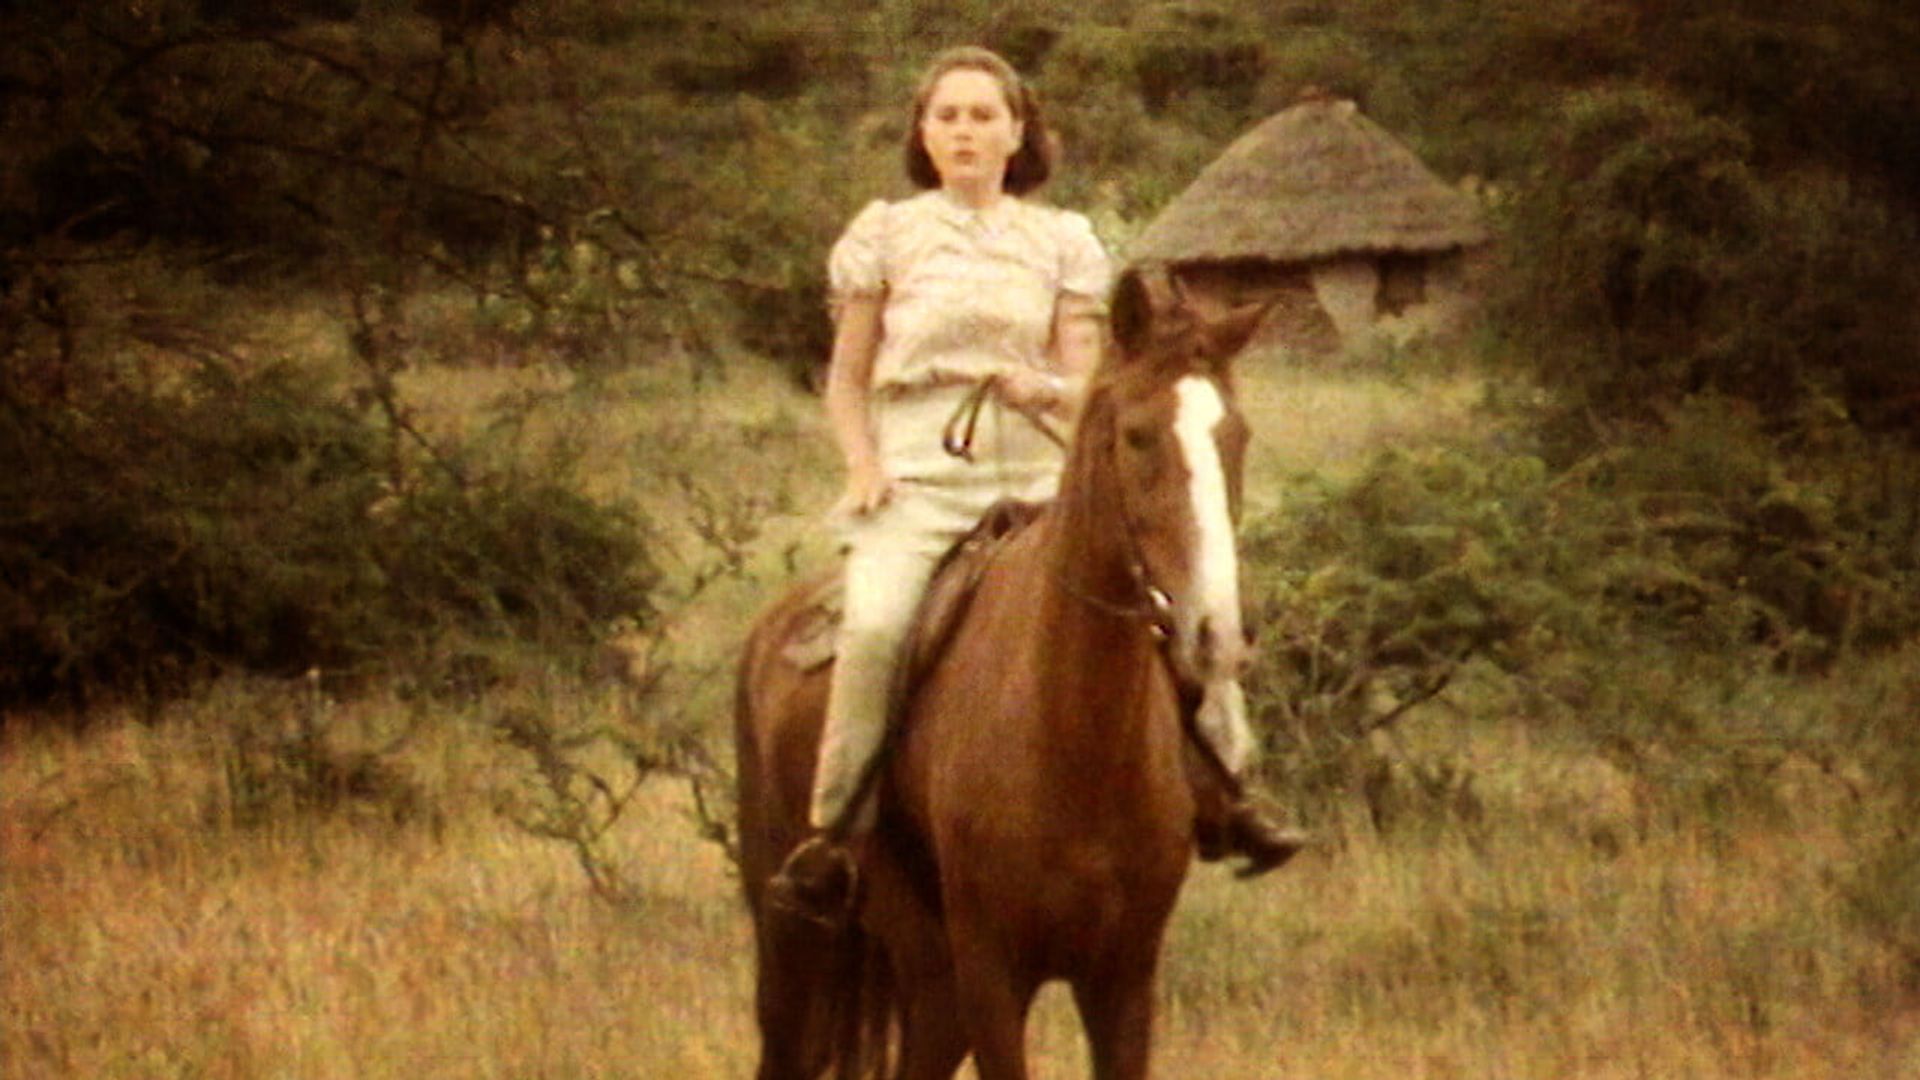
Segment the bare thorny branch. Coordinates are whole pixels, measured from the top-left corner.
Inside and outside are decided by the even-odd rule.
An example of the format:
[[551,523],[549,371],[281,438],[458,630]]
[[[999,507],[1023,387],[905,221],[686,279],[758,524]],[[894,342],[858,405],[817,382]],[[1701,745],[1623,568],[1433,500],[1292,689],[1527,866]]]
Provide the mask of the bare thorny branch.
[[720,846],[733,864],[738,864],[738,848],[719,793],[731,780],[695,734],[681,730],[651,740],[637,737],[628,725],[600,725],[565,734],[529,711],[508,711],[495,724],[503,739],[530,757],[539,790],[531,798],[502,799],[498,807],[504,816],[528,833],[567,845],[596,896],[619,905],[632,902],[637,893],[605,843],[648,780],[660,777],[677,779],[688,784],[699,838]]

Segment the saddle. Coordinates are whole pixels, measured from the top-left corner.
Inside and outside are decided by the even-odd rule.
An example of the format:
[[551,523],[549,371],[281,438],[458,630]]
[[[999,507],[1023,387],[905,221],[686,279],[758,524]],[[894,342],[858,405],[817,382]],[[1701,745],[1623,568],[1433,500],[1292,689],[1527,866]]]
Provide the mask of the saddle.
[[[1008,498],[991,505],[978,523],[941,557],[920,604],[905,646],[901,675],[904,687],[909,688],[937,661],[968,610],[986,568],[1002,547],[1042,514],[1048,504]],[[807,600],[796,628],[781,651],[782,658],[803,671],[817,670],[832,661],[844,604],[844,574],[836,573],[822,581]]]

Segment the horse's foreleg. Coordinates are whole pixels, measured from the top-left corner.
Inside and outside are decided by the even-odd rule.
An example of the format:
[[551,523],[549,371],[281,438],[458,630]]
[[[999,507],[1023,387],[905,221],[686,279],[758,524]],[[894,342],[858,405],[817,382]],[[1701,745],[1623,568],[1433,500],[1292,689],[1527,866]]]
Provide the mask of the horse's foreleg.
[[963,1061],[969,1048],[967,1030],[963,1023],[951,980],[942,980],[936,985],[924,988],[905,1006],[898,1080],[951,1080]]
[[1149,961],[1145,969],[1074,981],[1071,989],[1088,1038],[1095,1080],[1143,1080],[1148,1076],[1154,1007],[1152,966]]
[[952,934],[959,1009],[965,1018],[979,1080],[1027,1080],[1029,1075],[1025,1057],[1025,1031],[1028,1014],[1039,983],[1016,971],[977,935],[958,928]]

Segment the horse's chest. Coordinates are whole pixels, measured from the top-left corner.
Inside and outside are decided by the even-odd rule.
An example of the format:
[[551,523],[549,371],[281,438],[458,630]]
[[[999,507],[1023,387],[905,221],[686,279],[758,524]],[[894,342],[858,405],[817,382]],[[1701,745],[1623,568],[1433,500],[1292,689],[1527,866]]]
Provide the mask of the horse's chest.
[[1178,855],[1142,859],[1152,851],[1152,845],[1137,845],[1124,852],[1103,845],[1083,844],[1060,847],[1019,875],[989,873],[974,883],[974,892],[981,911],[993,913],[1017,948],[1050,974],[1062,976],[1112,959],[1116,952],[1151,946],[1171,909],[1185,875],[1185,859]]

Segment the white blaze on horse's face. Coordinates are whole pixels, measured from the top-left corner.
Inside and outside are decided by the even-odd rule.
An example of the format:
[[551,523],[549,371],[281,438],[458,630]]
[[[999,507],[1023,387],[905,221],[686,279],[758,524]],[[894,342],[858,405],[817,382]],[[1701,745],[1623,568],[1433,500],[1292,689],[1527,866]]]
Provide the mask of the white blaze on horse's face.
[[1201,682],[1237,677],[1247,662],[1247,649],[1242,632],[1235,533],[1227,469],[1220,452],[1219,433],[1230,412],[1215,381],[1195,375],[1179,380],[1174,433],[1186,465],[1189,501],[1197,534],[1187,595],[1175,598],[1176,639],[1173,658],[1185,677]]

